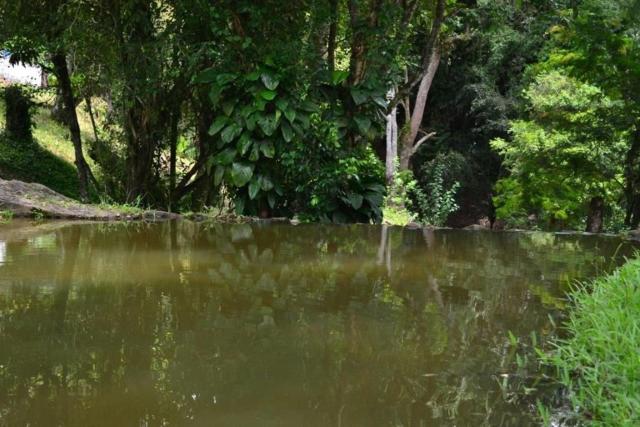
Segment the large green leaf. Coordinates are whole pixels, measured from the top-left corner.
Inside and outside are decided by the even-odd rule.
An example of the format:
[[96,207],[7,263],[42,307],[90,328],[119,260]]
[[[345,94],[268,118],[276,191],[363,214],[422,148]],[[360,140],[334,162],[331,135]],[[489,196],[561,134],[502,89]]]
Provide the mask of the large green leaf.
[[254,162],[258,160],[259,160],[259,145],[257,144],[253,144],[249,158],[249,160]]
[[276,202],[276,198],[273,192],[269,192],[267,196],[268,203],[271,209],[273,209],[275,206]]
[[310,126],[310,120],[307,114],[301,114],[299,115],[298,116],[298,122],[301,123],[301,124],[304,129],[308,129]]
[[222,131],[221,136],[222,140],[226,143],[229,143],[242,133],[242,128],[238,125],[236,123],[232,123],[232,124],[228,126]]
[[291,108],[287,108],[284,112],[285,116],[290,123],[293,124],[296,118],[297,113],[295,109]]
[[208,133],[212,136],[216,135],[221,130],[225,127],[228,122],[228,118],[225,116],[218,116],[214,121],[210,128],[209,129]]
[[245,199],[243,196],[239,196],[235,201],[235,206],[236,214],[241,215],[244,213],[245,203]]
[[314,113],[319,111],[319,107],[318,104],[308,100],[306,100],[301,103],[301,109],[310,113]]
[[254,200],[260,190],[260,184],[259,180],[255,179],[253,179],[249,184],[248,189],[249,199]]
[[284,112],[287,110],[289,103],[286,99],[282,98],[278,98],[280,99],[276,100],[276,105],[279,110],[283,112]]
[[214,185],[219,186],[222,181],[224,175],[225,169],[224,167],[220,165],[216,167],[214,177]]
[[224,114],[227,116],[231,116],[232,112],[233,113],[236,102],[237,101],[234,100],[230,101],[224,102],[222,106]]
[[274,144],[270,141],[266,141],[259,144],[260,150],[266,158],[273,158],[275,155],[275,149]]
[[256,81],[260,78],[260,74],[261,75],[259,71],[253,71],[245,76],[245,79],[249,81]]
[[353,193],[349,193],[346,197],[342,197],[343,201],[349,205],[355,210],[357,210],[361,208],[364,200],[364,198],[361,194]]
[[222,165],[229,165],[234,159],[236,155],[236,150],[233,148],[227,148],[215,156],[214,159],[215,164]]
[[233,183],[236,187],[242,187],[246,185],[252,178],[255,165],[250,163],[242,162],[234,162],[232,166],[231,174],[231,178]]
[[277,88],[279,84],[279,80],[278,80],[271,75],[266,73],[261,74],[261,79],[266,88],[272,91],[273,91]]
[[364,134],[368,133],[370,129],[372,124],[370,119],[366,117],[357,117],[358,116],[354,117],[354,119],[359,130],[362,134]]
[[253,142],[252,140],[247,133],[243,133],[238,142],[238,149],[240,153],[240,155],[244,156],[248,151],[250,147]]
[[268,103],[268,102],[261,98],[257,98],[254,102],[254,106],[256,111],[264,112]]
[[360,89],[356,88],[352,88],[351,90],[351,94],[353,99],[356,104],[356,105],[360,105],[364,103],[368,98],[368,97],[367,93]]
[[258,123],[263,132],[266,136],[272,136],[274,133],[277,127],[277,120],[275,120],[275,118],[267,116],[263,116],[258,119]]
[[275,91],[266,89],[268,90],[263,90],[259,92],[260,97],[267,101],[271,101],[275,98],[277,94]]
[[216,81],[219,86],[224,86],[231,82],[235,80],[237,76],[235,74],[227,73],[223,73],[216,76]]
[[377,96],[373,97],[373,99],[376,104],[383,108],[386,108],[388,105],[388,103],[386,99],[380,96]]
[[332,84],[335,86],[342,84],[348,77],[349,75],[349,71],[335,70],[332,74]]
[[213,85],[210,90],[209,95],[208,95],[211,102],[212,106],[217,107],[220,101],[222,94],[223,89],[217,85]]
[[210,83],[214,82],[218,73],[216,70],[212,69],[208,69],[201,72],[195,77],[194,82],[199,84],[206,83]]
[[245,124],[246,128],[250,131],[254,131],[256,127],[257,121],[259,118],[259,114],[255,113],[248,116],[245,120]]
[[267,192],[274,188],[274,185],[270,177],[266,176],[262,176],[260,177],[260,181],[261,189],[266,192]]
[[293,139],[294,133],[290,125],[285,121],[283,121],[281,125],[281,130],[283,137],[284,138],[286,142],[290,142]]
[[376,192],[367,192],[364,197],[372,207],[381,206],[383,206],[382,205],[384,201],[384,197],[382,193]]

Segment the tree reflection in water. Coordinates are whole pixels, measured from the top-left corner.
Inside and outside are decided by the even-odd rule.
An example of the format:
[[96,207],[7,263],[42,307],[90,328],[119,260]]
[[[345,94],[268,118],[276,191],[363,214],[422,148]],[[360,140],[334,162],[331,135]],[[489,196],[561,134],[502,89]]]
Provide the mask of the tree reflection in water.
[[[621,241],[593,236],[417,230],[371,226],[314,226],[216,225],[176,222],[157,224],[81,224],[25,231],[0,230],[4,256],[0,269],[0,425],[319,425],[355,426],[360,425],[534,425],[530,401],[503,392],[504,377],[524,380],[536,370],[516,366],[508,331],[525,340],[534,331],[541,340],[554,330],[550,320],[562,310],[562,289],[570,280],[593,276],[596,265],[609,262]],[[633,250],[628,244],[617,252],[619,258]]]

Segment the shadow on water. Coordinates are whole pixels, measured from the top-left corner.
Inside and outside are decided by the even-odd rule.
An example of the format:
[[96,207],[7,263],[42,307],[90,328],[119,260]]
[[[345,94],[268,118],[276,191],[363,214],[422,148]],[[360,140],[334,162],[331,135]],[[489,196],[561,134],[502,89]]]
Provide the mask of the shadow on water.
[[563,292],[572,280],[592,277],[601,266],[615,265],[634,248],[614,238],[536,233],[490,233],[444,230],[411,230],[378,226],[266,225],[229,225],[170,222],[157,224],[82,224],[20,229],[0,228],[0,425],[90,425],[369,426],[375,425],[412,426],[523,426],[536,424],[531,401],[505,393],[504,379],[519,373],[510,339],[526,339],[534,334],[541,343],[554,331],[552,323],[564,307]]

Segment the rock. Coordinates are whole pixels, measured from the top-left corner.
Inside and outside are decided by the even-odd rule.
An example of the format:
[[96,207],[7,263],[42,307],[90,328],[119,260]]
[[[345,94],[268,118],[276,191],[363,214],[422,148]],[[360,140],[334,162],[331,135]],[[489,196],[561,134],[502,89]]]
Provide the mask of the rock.
[[93,205],[84,204],[60,194],[43,185],[35,183],[26,183],[21,181],[0,179],[0,210],[6,210],[12,212],[15,217],[26,217],[41,216],[49,218],[76,219],[101,220],[117,220],[134,219],[157,220],[178,218],[180,215],[159,211],[150,211],[137,214],[127,214],[116,209],[98,207]]
[[487,216],[483,217],[478,220],[478,224],[483,227],[487,229],[490,229],[491,227],[491,221]]
[[483,225],[479,224],[474,224],[464,227],[464,230],[488,230],[489,228]]
[[505,221],[501,219],[497,219],[493,222],[492,229],[495,230],[499,230],[497,231],[504,230],[507,228],[507,225]]
[[637,240],[640,241],[640,229],[637,229],[629,231],[627,235],[629,239],[633,240]]

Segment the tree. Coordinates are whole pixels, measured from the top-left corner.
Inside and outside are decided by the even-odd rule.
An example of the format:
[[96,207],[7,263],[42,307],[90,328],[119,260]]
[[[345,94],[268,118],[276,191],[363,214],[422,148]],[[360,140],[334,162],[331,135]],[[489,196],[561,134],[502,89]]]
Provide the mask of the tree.
[[496,139],[491,144],[503,158],[503,165],[510,174],[498,181],[496,201],[498,217],[520,222],[534,213],[541,222],[551,228],[566,227],[576,227],[586,222],[587,231],[602,232],[604,209],[616,203],[621,194],[622,167],[626,143],[626,133],[615,125],[625,116],[622,103],[608,98],[601,89],[566,76],[557,71],[539,75],[525,93],[530,106],[528,120],[514,120],[511,126],[512,140]]
[[68,31],[76,3],[71,0],[39,1],[19,1],[4,1],[1,11],[5,25],[0,35],[2,40],[12,53],[12,61],[36,64],[40,65],[43,69],[49,70],[56,76],[65,110],[65,122],[69,129],[70,137],[74,147],[76,169],[78,174],[79,192],[82,200],[89,201],[89,186],[92,174],[84,156],[76,109],[76,103],[67,62]]
[[640,223],[640,23],[637,18],[640,11],[640,2],[636,0],[586,0],[575,4],[571,17],[563,24],[553,28],[554,44],[547,65],[565,68],[571,74],[592,83],[606,92],[609,97],[623,102],[626,113],[626,124],[620,124],[629,130],[626,135],[628,144],[624,164],[626,224],[635,229]]

